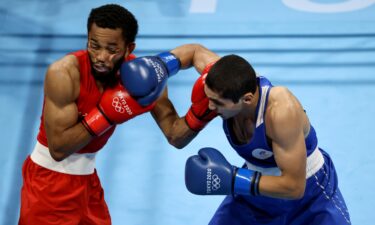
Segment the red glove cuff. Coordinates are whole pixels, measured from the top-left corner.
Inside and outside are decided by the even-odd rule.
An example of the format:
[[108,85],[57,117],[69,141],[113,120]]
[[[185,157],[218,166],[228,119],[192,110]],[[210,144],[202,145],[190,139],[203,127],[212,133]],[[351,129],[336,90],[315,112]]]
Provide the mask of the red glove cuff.
[[191,108],[190,108],[185,117],[185,120],[188,126],[193,130],[198,132],[204,128],[208,122],[209,121],[205,121],[199,120],[192,110]]
[[100,110],[98,107],[95,107],[88,115],[84,117],[84,118],[81,122],[92,136],[99,136],[106,132],[112,125],[109,121]]

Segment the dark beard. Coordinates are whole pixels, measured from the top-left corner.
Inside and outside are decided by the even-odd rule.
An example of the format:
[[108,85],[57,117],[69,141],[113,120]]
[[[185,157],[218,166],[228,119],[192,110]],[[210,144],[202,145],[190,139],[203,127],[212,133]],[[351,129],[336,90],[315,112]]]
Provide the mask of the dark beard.
[[[119,78],[117,75],[118,72],[123,62],[123,60],[121,60],[115,64],[113,69],[109,73],[105,74],[97,72],[93,67],[93,64],[90,57],[90,60],[91,72],[95,80],[98,81],[103,84],[104,87],[111,87],[115,86],[118,82]],[[124,58],[123,56],[122,59]]]

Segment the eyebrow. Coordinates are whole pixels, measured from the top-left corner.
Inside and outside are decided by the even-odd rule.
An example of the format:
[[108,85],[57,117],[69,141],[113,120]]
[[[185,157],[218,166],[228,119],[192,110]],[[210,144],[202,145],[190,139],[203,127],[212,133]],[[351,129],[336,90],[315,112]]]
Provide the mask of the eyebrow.
[[[108,46],[112,46],[116,47],[119,45],[116,43],[108,43]],[[100,44],[99,43],[96,39],[90,38],[90,41],[95,42],[96,44]]]
[[119,45],[116,43],[108,43],[108,46],[113,46],[117,47]]
[[216,104],[219,105],[224,105],[224,104],[216,99],[210,98],[208,98]]

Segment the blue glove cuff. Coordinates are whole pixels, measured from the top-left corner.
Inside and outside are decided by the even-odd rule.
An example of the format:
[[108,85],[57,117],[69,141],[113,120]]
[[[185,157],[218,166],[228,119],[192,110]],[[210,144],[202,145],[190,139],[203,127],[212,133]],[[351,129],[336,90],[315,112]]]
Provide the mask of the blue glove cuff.
[[181,64],[180,60],[173,55],[172,53],[168,52],[164,52],[157,55],[164,63],[168,71],[168,76],[170,77],[174,75],[180,70]]
[[250,195],[251,191],[251,185],[253,178],[254,171],[242,168],[240,168],[237,170],[237,174],[235,176],[234,186],[234,190],[233,190],[235,194],[246,195]]
[[260,177],[263,175],[259,172],[254,172],[253,176],[252,187],[253,195],[256,196],[260,195],[259,184]]

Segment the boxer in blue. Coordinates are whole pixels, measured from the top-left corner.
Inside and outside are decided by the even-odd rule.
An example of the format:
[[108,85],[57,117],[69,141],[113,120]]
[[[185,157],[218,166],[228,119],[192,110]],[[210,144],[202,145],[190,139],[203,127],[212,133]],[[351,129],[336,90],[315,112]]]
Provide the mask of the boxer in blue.
[[[251,65],[241,57],[234,55],[229,55],[221,58],[214,64],[208,72],[205,82],[204,91],[208,99],[208,109],[216,112],[223,118],[223,129],[233,149],[245,160],[245,164],[240,168],[231,165],[218,150],[211,148],[202,148],[198,154],[189,158],[186,163],[185,178],[187,188],[190,192],[200,195],[227,195],[213,217],[209,224],[233,224],[302,225],[311,224],[318,225],[351,224],[347,207],[338,187],[337,175],[331,158],[325,151],[318,147],[318,140],[314,128],[310,123],[308,117],[299,101],[287,88],[274,86],[264,77],[257,76]],[[207,61],[218,60],[216,58]]]
[[[181,69],[185,69],[193,66],[201,75],[195,83],[192,92],[192,104],[185,117],[178,117],[165,91],[159,99],[152,113],[170,143],[179,148],[186,146],[205,126],[209,122],[218,115],[223,118],[223,129],[233,149],[245,160],[245,164],[240,168],[231,165],[218,150],[211,148],[202,148],[197,155],[191,157],[186,161],[185,176],[186,186],[190,192],[200,195],[227,195],[210,222],[209,225],[235,225],[239,224],[260,225],[316,225],[351,224],[347,207],[338,187],[337,175],[332,161],[329,155],[319,147],[316,133],[299,101],[287,88],[274,86],[264,77],[257,76],[251,65],[241,57],[234,55],[229,55],[222,58],[198,44],[182,45],[172,50],[173,57],[177,58]],[[135,79],[137,84],[127,88],[130,93],[139,92],[139,83],[145,82],[158,86],[158,82],[149,82],[157,77],[152,72],[140,80],[135,70],[126,79]]]

